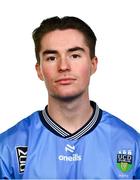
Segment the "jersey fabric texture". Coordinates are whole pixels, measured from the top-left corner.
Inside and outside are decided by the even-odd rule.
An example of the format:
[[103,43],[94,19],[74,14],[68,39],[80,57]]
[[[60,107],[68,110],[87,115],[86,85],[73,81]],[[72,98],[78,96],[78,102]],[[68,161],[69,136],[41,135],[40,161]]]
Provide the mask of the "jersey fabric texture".
[[107,112],[100,109],[96,103],[90,102],[94,110],[92,116],[86,124],[76,132],[72,134],[65,130],[52,120],[47,111],[47,107],[42,111],[38,111],[21,121],[13,127],[0,135],[0,179],[129,179],[140,178],[140,135],[131,127],[126,124],[116,117]]

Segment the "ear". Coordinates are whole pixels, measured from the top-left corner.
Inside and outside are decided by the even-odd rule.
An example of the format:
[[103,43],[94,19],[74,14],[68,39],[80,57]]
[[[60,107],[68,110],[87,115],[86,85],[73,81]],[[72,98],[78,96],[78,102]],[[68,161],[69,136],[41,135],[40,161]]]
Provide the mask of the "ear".
[[37,72],[38,78],[43,81],[44,80],[43,77],[41,69],[40,64],[36,63],[35,68]]
[[91,60],[91,75],[95,73],[97,69],[98,59],[95,55]]

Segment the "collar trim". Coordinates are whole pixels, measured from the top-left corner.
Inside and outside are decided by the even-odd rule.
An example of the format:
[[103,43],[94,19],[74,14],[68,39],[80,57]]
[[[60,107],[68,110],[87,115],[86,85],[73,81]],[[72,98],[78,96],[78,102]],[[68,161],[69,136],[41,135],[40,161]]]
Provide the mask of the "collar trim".
[[87,134],[93,130],[94,130],[96,126],[97,126],[100,121],[102,113],[102,111],[103,110],[99,109],[98,105],[94,102],[91,101],[91,106],[93,107],[94,111],[91,117],[87,123],[74,133],[71,134],[71,133],[66,130],[58,124],[52,119],[51,118],[48,113],[47,109],[47,105],[46,108],[44,110],[40,111],[40,117],[42,122],[45,126],[48,129],[55,134],[62,137],[67,139],[70,140],[74,140],[78,139],[83,136]]

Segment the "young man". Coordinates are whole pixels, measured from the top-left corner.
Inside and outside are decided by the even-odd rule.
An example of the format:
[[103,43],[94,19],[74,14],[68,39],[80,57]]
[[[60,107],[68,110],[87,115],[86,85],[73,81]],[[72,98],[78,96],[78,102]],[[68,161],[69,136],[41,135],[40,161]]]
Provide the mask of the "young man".
[[38,28],[34,30],[33,37],[35,44],[35,49],[37,61],[36,66],[36,70],[39,78],[44,81],[48,91],[48,104],[45,109],[34,113],[20,122],[16,125],[0,135],[0,178],[5,179],[93,179],[129,179],[140,178],[140,136],[134,129],[127,125],[116,117],[100,109],[97,104],[89,99],[88,87],[91,75],[95,73],[98,61],[95,52],[96,38],[94,33],[86,23],[75,17],[66,17],[62,18],[55,17],[44,20]]

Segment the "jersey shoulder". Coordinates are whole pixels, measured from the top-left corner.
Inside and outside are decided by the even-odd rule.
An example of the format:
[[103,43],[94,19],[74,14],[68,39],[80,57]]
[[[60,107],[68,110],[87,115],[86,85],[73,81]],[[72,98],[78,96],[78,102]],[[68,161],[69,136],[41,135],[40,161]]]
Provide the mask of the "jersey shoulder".
[[110,113],[106,111],[102,111],[102,117],[101,122],[107,126],[109,126],[112,132],[115,131],[113,132],[124,136],[131,137],[136,140],[140,141],[140,136],[139,132],[138,132],[132,127],[122,120]]
[[[102,132],[107,139],[108,137],[108,146],[110,149],[112,154],[114,165],[117,161],[118,172],[120,175],[120,170],[122,171],[123,167],[124,169],[123,163],[126,165],[125,167],[129,167],[128,166],[133,167],[133,171],[133,176],[134,174],[135,178],[140,178],[140,134],[132,127],[117,117],[105,111],[102,112],[102,117],[99,125],[102,129]],[[122,156],[128,157],[128,155],[132,155],[131,156],[132,161],[128,163],[126,159],[124,158],[121,159],[120,157],[124,157]],[[132,172],[126,169],[126,170],[124,170],[125,174],[122,173],[123,176],[121,177],[125,177],[126,174],[127,176],[127,171],[130,173]]]
[[34,128],[40,123],[39,118],[39,111],[37,111],[33,113],[27,117],[18,122],[18,123],[4,132],[0,134],[0,146],[3,145],[9,144],[10,142],[14,142],[13,143],[17,141],[17,140],[22,141],[23,138],[24,140],[25,135],[29,133],[29,131],[31,131],[34,126]]

